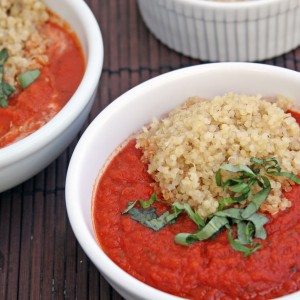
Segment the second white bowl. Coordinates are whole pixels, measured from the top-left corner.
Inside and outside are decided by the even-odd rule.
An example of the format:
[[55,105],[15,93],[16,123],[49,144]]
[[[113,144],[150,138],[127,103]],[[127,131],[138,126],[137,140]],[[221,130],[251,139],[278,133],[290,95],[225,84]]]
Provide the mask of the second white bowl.
[[83,125],[92,107],[96,95],[99,79],[102,71],[103,59],[103,46],[101,32],[98,24],[92,12],[83,0],[45,0],[45,4],[52,10],[70,24],[72,28],[77,35],[82,45],[84,54],[86,61],[86,69],[82,80],[76,91],[71,98],[58,114],[50,121],[35,132],[21,140],[6,147],[0,149],[0,192],[4,191],[17,185],[28,179],[36,174],[52,162],[72,141]]

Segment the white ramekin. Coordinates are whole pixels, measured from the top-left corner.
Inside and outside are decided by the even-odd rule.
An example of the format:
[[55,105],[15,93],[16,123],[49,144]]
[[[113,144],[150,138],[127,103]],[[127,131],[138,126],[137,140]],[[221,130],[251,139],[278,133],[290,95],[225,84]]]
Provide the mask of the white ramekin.
[[300,45],[300,0],[253,0],[237,2],[217,2],[206,0],[138,0],[139,9],[146,25],[157,38],[172,49],[190,57],[207,61],[260,61],[286,53]]
[[[177,300],[182,299],[158,290],[132,277],[112,261],[101,248],[97,242],[94,231],[92,215],[93,195],[99,176],[104,169],[115,150],[134,133],[150,122],[153,117],[159,118],[177,106],[183,103],[188,97],[197,95],[205,98],[209,98],[229,92],[252,95],[258,94],[271,97],[282,95],[296,100],[297,105],[300,104],[300,73],[283,68],[263,64],[243,63],[210,63],[176,70],[156,77],[140,84],[123,94],[104,109],[92,122],[81,137],[73,153],[68,169],[66,181],[66,206],[70,223],[75,235],[83,250],[110,284],[127,300]],[[277,299],[284,300],[300,300],[300,291]]]

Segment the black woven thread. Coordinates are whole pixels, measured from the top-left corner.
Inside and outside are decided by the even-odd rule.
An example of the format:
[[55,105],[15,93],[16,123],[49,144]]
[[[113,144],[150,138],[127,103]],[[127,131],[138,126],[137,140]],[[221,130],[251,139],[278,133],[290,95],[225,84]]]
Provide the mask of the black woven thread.
[[[102,72],[104,73],[113,74],[118,74],[122,72],[136,73],[140,73],[144,71],[162,73],[166,71],[167,70],[171,71],[179,69],[196,65],[197,64],[184,64],[176,66],[166,65],[162,65],[156,68],[149,67],[145,66],[142,66],[138,68],[125,67],[121,67],[117,69],[103,68]],[[295,64],[300,64],[300,58],[290,56],[284,58],[280,57],[278,58],[274,58],[272,61],[272,65],[277,66],[285,67],[286,63],[288,62],[292,62]],[[257,61],[254,63],[264,64],[267,62],[265,61]],[[208,64],[212,62],[210,62],[205,62],[205,64]],[[201,64],[200,61],[199,64]]]

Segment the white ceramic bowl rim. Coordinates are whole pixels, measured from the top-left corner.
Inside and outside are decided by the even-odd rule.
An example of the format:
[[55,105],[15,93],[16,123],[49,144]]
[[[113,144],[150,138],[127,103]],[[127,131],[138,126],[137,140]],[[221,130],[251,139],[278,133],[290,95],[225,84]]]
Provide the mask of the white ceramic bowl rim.
[[183,5],[193,5],[201,7],[212,8],[224,10],[242,9],[256,7],[264,6],[268,5],[272,5],[275,3],[279,3],[283,1],[284,0],[251,0],[236,2],[221,2],[206,0],[173,0],[175,3],[179,3]]
[[4,167],[23,158],[45,146],[58,135],[66,129],[74,121],[74,116],[78,116],[87,104],[87,101],[83,101],[80,99],[89,99],[91,98],[98,83],[102,68],[103,62],[103,45],[102,36],[97,22],[93,14],[87,4],[82,0],[65,0],[74,10],[80,20],[84,25],[87,42],[86,67],[82,81],[76,91],[67,103],[55,117],[35,132],[21,140],[1,149],[0,150],[0,167]]
[[[97,266],[101,266],[101,271],[107,280],[114,282],[114,276],[118,275],[118,285],[125,290],[128,290],[128,285],[135,288],[129,291],[139,299],[144,295],[147,295],[147,299],[159,299],[168,300],[183,299],[178,297],[165,293],[147,285],[131,276],[110,260],[106,254],[102,251],[97,243],[93,234],[84,220],[79,192],[81,182],[80,176],[83,163],[81,158],[85,155],[86,149],[92,145],[91,137],[95,128],[106,123],[111,116],[118,110],[131,103],[132,98],[136,98],[140,95],[148,92],[176,79],[185,77],[187,73],[190,74],[197,74],[209,71],[217,70],[222,71],[232,69],[236,72],[244,70],[271,73],[275,70],[283,76],[287,78],[300,80],[300,73],[287,69],[275,66],[252,63],[227,63],[213,63],[183,68],[164,74],[148,80],[138,85],[122,95],[108,106],[97,116],[84,133],[78,143],[73,153],[68,169],[66,183],[66,204],[68,216],[74,233],[78,241],[85,252],[91,260]],[[286,295],[279,299],[296,299],[297,296]]]

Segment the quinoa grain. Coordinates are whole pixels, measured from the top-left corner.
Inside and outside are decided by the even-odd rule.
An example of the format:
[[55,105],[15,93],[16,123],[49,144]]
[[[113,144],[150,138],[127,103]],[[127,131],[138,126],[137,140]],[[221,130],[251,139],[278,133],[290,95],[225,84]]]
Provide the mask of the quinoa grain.
[[49,18],[46,6],[41,0],[0,0],[0,51],[3,47],[8,49],[9,57],[5,65],[5,75],[4,80],[12,85],[16,85],[16,77],[17,75],[30,69],[39,68],[48,63],[48,58],[45,53],[47,48],[47,40],[40,32],[40,28]]
[[[231,196],[215,184],[215,173],[223,163],[249,165],[251,157],[262,158],[275,157],[279,159],[283,171],[299,174],[300,168],[300,128],[296,121],[286,110],[291,107],[291,102],[283,97],[279,97],[275,100],[263,98],[259,96],[248,96],[229,93],[223,96],[218,96],[208,101],[197,97],[190,98],[181,106],[170,112],[167,117],[159,121],[155,118],[148,128],[144,127],[142,132],[137,137],[137,148],[141,148],[143,152],[142,160],[148,164],[148,171],[155,180],[155,188],[161,192],[165,200],[173,202],[177,201],[190,204],[204,218],[218,209],[218,200]],[[265,203],[261,208],[261,211],[267,211],[273,214],[292,205],[282,194],[282,189],[289,190],[292,182],[284,177],[271,178],[272,192]]]

